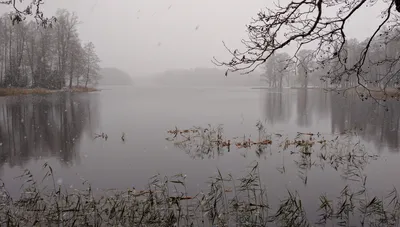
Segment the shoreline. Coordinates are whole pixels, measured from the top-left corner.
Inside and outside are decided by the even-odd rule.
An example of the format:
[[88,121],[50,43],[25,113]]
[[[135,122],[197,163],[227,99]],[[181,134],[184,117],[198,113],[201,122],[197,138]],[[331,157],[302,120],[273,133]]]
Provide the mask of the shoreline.
[[54,90],[43,88],[0,88],[0,97],[11,96],[17,96],[35,94],[47,94],[63,92],[91,92],[100,91],[100,89],[90,87],[84,88],[86,87],[75,87],[71,88],[66,88],[64,89]]
[[[400,89],[396,88],[390,87],[383,89],[375,87],[366,88],[358,87],[356,88],[338,88],[331,90],[333,91],[337,91],[345,93],[343,94],[357,95],[361,95],[361,97],[365,97],[370,96],[375,99],[381,100],[385,100],[391,98],[397,99],[400,98]],[[284,87],[280,89],[283,90],[324,90],[329,91],[330,88],[316,87],[310,87],[306,88],[298,87]],[[261,90],[279,90],[279,88],[275,88],[263,86],[258,86],[260,87],[253,87],[250,89]]]
[[361,97],[362,98],[370,97],[377,100],[384,100],[384,101],[388,99],[396,99],[400,98],[400,90],[396,88],[391,88],[393,87],[383,89],[375,87],[367,88],[357,87],[359,88],[352,88],[344,91],[345,94],[356,95]]

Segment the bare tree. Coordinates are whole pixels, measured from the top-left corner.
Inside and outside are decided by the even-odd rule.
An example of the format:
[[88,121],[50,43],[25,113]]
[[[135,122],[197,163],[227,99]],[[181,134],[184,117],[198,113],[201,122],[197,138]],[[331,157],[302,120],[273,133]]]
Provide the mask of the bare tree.
[[[23,87],[39,87],[51,89],[60,89],[67,83],[70,88],[74,83],[78,86],[80,81],[86,74],[86,54],[77,31],[78,19],[74,14],[64,10],[60,10],[56,13],[59,19],[55,26],[46,28],[33,21],[22,21],[18,24],[14,24],[9,19],[8,14],[4,14],[0,19],[0,86]],[[95,82],[94,77],[92,73],[90,78]],[[92,55],[95,55],[93,46]]]
[[69,88],[72,88],[73,83],[73,79],[76,79],[76,85],[79,86],[80,79],[83,73],[84,63],[86,59],[85,58],[85,53],[78,36],[74,36],[70,41],[68,52],[69,51],[68,57],[69,56],[68,62],[69,70],[68,75],[69,73]]
[[[27,39],[26,50],[27,64],[29,65],[31,77],[34,74],[36,65],[35,64],[37,56],[36,49],[37,49],[36,44],[38,39],[38,35],[39,33],[37,29],[38,29],[34,22],[29,22],[26,27],[27,29]],[[34,83],[34,81],[31,82]]]
[[276,53],[268,59],[265,65],[266,71],[264,75],[269,84],[270,87],[277,88],[283,88],[283,83],[285,77],[288,85],[288,81],[292,72],[293,61],[290,59],[290,55],[286,53]]
[[27,16],[32,16],[36,21],[38,23],[43,27],[52,26],[53,22],[56,22],[56,18],[54,17],[49,18],[45,17],[43,12],[41,9],[41,5],[43,5],[45,0],[0,0],[0,4],[9,5],[13,7],[14,11],[10,13],[10,18],[13,24],[18,23],[19,23],[25,20]]
[[7,21],[6,24],[8,27],[9,34],[7,43],[8,47],[8,56],[9,66],[5,74],[4,83],[8,86],[21,87],[27,85],[27,79],[24,75],[24,68],[22,64],[23,62],[25,49],[26,39],[26,31],[25,24],[21,23],[16,25],[11,25],[11,21]]
[[309,79],[311,75],[311,74],[315,69],[317,67],[313,58],[313,50],[303,49],[298,52],[298,53],[296,57],[297,59],[297,79],[300,83],[302,87],[307,88],[309,84]]
[[[302,0],[291,2],[285,5],[277,4],[275,9],[268,9],[259,12],[247,28],[249,38],[242,41],[244,47],[243,51],[227,49],[232,54],[232,59],[224,63],[214,59],[215,64],[228,67],[227,72],[240,71],[247,73],[254,71],[257,67],[263,64],[277,52],[291,45],[297,46],[293,57],[308,44],[317,46],[311,55],[321,68],[328,69],[326,75],[322,75],[323,79],[331,82],[332,86],[337,85],[336,90],[343,80],[353,80],[352,87],[356,88],[360,87],[368,90],[371,96],[369,84],[380,84],[380,88],[386,93],[386,87],[399,79],[400,68],[399,63],[400,57],[399,53],[392,53],[384,58],[376,56],[377,52],[382,53],[379,46],[390,40],[400,41],[399,16],[396,10],[400,12],[400,0],[389,0],[379,1],[379,4],[385,4],[385,8],[382,12],[382,18],[379,24],[369,38],[362,42],[358,51],[360,55],[353,55],[350,64],[348,57],[348,40],[345,30],[347,24],[357,11],[361,11],[364,6],[374,6],[378,1],[357,0]],[[338,9],[335,14],[325,13],[328,8]],[[371,67],[375,69],[376,78],[372,79]],[[387,41],[381,39],[384,35],[391,37]],[[381,69],[384,64],[386,70]]]
[[89,83],[96,83],[98,79],[99,75],[98,72],[100,68],[99,65],[100,60],[97,55],[95,51],[95,47],[93,43],[89,42],[90,43],[85,44],[84,48],[85,52],[85,66],[86,70],[85,77],[85,87],[87,87]]
[[51,88],[55,88],[52,76],[52,72],[54,63],[55,55],[55,38],[54,31],[49,29],[40,28],[36,31],[38,31],[38,39],[33,50],[36,54],[36,62],[33,62],[35,70],[33,76],[33,86],[38,87]]
[[8,35],[7,29],[7,25],[4,17],[1,17],[0,20],[0,31],[2,31],[0,34],[0,62],[1,60],[0,67],[0,84],[2,83],[5,73],[7,70],[7,46],[8,48],[7,41],[7,33]]
[[58,83],[58,88],[62,88],[65,84],[65,76],[67,72],[67,65],[69,50],[71,44],[71,40],[75,37],[77,37],[77,26],[79,23],[78,18],[73,12],[72,14],[66,10],[62,9],[63,10],[58,10],[56,14],[58,19],[56,26],[57,47],[58,63],[58,74],[59,78],[57,79]]

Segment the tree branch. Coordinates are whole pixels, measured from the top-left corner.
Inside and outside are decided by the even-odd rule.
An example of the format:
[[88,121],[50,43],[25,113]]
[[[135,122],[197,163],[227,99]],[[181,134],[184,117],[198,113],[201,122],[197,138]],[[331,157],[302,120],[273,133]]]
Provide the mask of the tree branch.
[[[241,42],[245,46],[243,51],[229,49],[224,43],[225,47],[232,56],[230,61],[219,61],[214,57],[214,64],[227,67],[227,72],[240,71],[245,74],[252,72],[276,53],[288,47],[293,43],[297,44],[294,57],[308,44],[317,44],[317,48],[312,53],[312,59],[316,61],[321,68],[329,68],[325,75],[320,77],[330,80],[331,84],[341,86],[342,80],[351,81],[354,76],[357,81],[357,86],[367,89],[372,82],[370,78],[365,77],[371,73],[370,68],[382,68],[382,65],[395,69],[378,79],[383,83],[387,83],[388,78],[393,81],[393,73],[400,69],[400,58],[382,59],[374,63],[365,61],[370,58],[372,45],[383,42],[378,38],[387,24],[398,23],[399,16],[393,16],[394,5],[397,11],[400,11],[400,0],[393,0],[386,2],[387,8],[383,11],[384,19],[366,41],[362,44],[363,48],[358,58],[349,63],[348,57],[355,55],[349,50],[349,45],[345,31],[346,25],[354,16],[356,12],[361,10],[367,3],[372,6],[377,3],[364,0],[302,0],[298,2],[293,1],[285,6],[277,5],[275,9],[266,9],[266,13],[261,10],[247,27],[248,39]],[[336,15],[328,15],[324,10],[329,7],[337,7]],[[400,30],[393,29],[394,25],[390,29],[391,33],[400,34]],[[400,39],[391,39],[395,42]]]

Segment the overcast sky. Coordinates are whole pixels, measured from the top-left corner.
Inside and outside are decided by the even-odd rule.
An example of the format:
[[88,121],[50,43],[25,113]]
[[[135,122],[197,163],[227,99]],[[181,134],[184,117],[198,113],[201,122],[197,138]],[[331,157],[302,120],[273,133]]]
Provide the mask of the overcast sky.
[[[135,76],[145,75],[146,73],[163,71],[167,69],[180,68],[213,67],[211,60],[214,55],[220,59],[229,59],[227,54],[222,44],[222,39],[231,47],[240,47],[240,39],[246,37],[245,26],[258,11],[266,6],[273,7],[272,1],[266,0],[134,0],[45,0],[44,10],[46,14],[51,16],[58,8],[64,8],[76,12],[82,22],[79,26],[80,37],[84,42],[91,41],[95,44],[98,54],[102,61],[101,66],[120,68]],[[380,8],[378,7],[364,8],[357,14],[357,18],[347,25],[348,36],[364,39],[373,32],[374,27],[379,21]],[[6,7],[0,5],[2,13],[6,11]]]

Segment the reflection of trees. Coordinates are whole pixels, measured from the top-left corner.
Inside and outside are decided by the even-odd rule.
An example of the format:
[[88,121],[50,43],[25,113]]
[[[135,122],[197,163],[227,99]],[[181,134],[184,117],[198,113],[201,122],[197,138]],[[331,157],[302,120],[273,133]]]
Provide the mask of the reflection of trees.
[[[263,114],[269,124],[290,122],[292,111],[296,111],[294,120],[297,125],[301,127],[311,127],[318,119],[330,117],[331,121],[332,133],[343,132],[347,130],[358,128],[358,133],[364,140],[373,142],[378,146],[382,145],[387,145],[391,148],[400,148],[400,142],[399,133],[400,127],[400,106],[396,100],[389,100],[383,103],[388,108],[387,112],[383,106],[379,106],[374,100],[361,101],[358,97],[345,97],[332,93],[327,93],[320,90],[302,89],[295,90],[296,98],[292,99],[289,90],[282,93],[267,91],[263,95]],[[292,105],[296,105],[295,109],[292,110]]]
[[291,96],[285,92],[277,92],[269,90],[265,90],[263,96],[263,114],[268,122],[272,124],[287,121],[291,116],[292,110],[291,100]]
[[[294,103],[296,106],[296,112],[295,116],[296,120],[296,124],[302,127],[310,127],[314,118],[319,117],[328,116],[330,110],[329,99],[329,94],[320,90],[300,89],[294,90],[284,90],[284,92],[274,92],[270,90],[266,91],[263,95],[263,114],[267,122],[271,124],[280,123],[289,121],[292,116],[293,108]],[[293,99],[292,91],[296,94],[296,100]]]
[[76,151],[76,147],[79,143],[84,129],[95,126],[89,122],[96,119],[96,103],[92,94],[81,94],[61,93],[48,96],[14,97],[5,99],[0,105],[0,165],[7,163],[11,166],[22,165],[31,159],[38,159],[42,157],[58,157],[63,165],[71,165],[71,162],[79,158]]
[[345,98],[339,95],[332,95],[331,99],[332,111],[332,132],[342,132],[356,127],[360,130],[357,131],[365,140],[374,142],[378,146],[382,144],[386,144],[391,148],[399,148],[399,127],[400,107],[397,100],[390,100],[384,103],[388,109],[387,112],[384,107],[380,106],[375,102],[371,100],[361,102],[358,97],[349,97]]
[[329,115],[330,108],[329,107],[329,94],[319,89],[297,89],[297,124],[302,127],[309,127],[317,122],[314,122],[318,119]]
[[297,96],[297,123],[298,125],[303,127],[306,126],[306,127],[310,126],[312,119],[311,120],[312,115],[307,111],[309,106],[308,94],[308,89],[298,89]]

